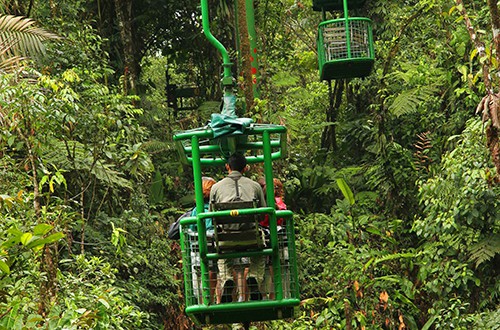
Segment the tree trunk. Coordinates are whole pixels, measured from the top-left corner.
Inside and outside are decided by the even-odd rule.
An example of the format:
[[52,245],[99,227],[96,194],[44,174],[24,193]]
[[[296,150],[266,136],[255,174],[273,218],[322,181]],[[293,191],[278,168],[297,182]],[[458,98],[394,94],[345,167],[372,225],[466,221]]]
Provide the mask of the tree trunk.
[[338,110],[341,104],[344,87],[344,80],[340,80],[335,83],[333,90],[331,81],[329,81],[329,107],[326,112],[326,121],[331,124],[325,127],[322,134],[321,143],[322,148],[328,151],[337,151],[336,132],[336,128],[335,126],[337,118]]
[[238,27],[240,34],[240,47],[239,51],[241,55],[242,66],[241,70],[241,74],[243,78],[243,83],[242,88],[245,96],[246,106],[246,112],[248,112],[252,109],[254,101],[253,97],[252,84],[251,62],[250,58],[251,54],[249,37],[247,24],[246,21],[246,7],[245,0],[238,0]]
[[134,40],[132,30],[132,0],[114,0],[116,15],[122,43],[124,65],[123,80],[123,88],[125,94],[136,94],[137,90],[136,89],[139,71],[138,65],[135,60],[135,51]]

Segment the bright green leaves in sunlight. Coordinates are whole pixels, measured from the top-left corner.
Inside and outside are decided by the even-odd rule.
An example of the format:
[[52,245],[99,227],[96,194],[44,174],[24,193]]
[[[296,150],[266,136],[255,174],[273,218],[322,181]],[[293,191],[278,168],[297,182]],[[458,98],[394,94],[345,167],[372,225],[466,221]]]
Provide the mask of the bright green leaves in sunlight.
[[53,228],[53,226],[46,224],[40,224],[34,227],[33,232],[24,232],[16,228],[11,228],[7,230],[9,237],[4,243],[0,246],[4,248],[9,248],[19,243],[26,247],[26,248],[31,249],[34,251],[38,251],[43,248],[44,245],[56,242],[64,237],[64,234],[61,232],[57,232],[46,236]]
[[6,240],[0,244],[0,271],[7,274],[11,272],[11,267],[14,263],[16,259],[15,254],[9,254],[9,249],[13,248],[17,245],[21,245],[25,249],[35,252],[40,251],[46,244],[50,244],[58,241],[64,237],[63,232],[57,232],[50,234],[54,227],[48,224],[38,224],[30,231],[24,232],[14,227],[9,228],[6,233],[7,233]]

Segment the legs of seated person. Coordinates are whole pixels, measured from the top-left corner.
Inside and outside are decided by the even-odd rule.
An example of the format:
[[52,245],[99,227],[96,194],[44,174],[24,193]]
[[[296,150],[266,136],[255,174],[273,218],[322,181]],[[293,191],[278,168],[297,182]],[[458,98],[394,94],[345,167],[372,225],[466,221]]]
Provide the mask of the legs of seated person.
[[231,302],[235,300],[234,298],[235,284],[235,277],[233,261],[232,259],[219,259],[218,262],[219,275],[220,285],[220,293],[218,296],[217,303]]
[[[250,258],[250,263],[248,269],[247,282],[249,286],[250,300],[261,300],[263,296],[265,285],[264,281],[265,273],[265,256],[256,256]],[[256,287],[252,287],[252,284],[256,284]],[[256,280],[254,283],[252,279]]]
[[[218,303],[225,302],[253,300],[260,300],[263,296],[265,286],[264,282],[265,268],[265,256],[257,256],[255,257],[251,257],[248,265],[246,262],[239,263],[232,259],[222,259],[218,260],[220,286],[219,297],[217,300]],[[249,287],[246,286],[250,284],[257,284]],[[236,287],[238,289],[236,300]],[[248,292],[251,288],[254,292]],[[259,299],[255,299],[258,295]]]

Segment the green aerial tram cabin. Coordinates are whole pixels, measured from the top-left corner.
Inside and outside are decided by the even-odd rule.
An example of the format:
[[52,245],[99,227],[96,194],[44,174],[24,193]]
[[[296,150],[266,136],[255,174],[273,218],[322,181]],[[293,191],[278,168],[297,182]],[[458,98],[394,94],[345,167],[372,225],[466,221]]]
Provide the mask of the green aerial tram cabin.
[[[182,159],[193,167],[197,215],[193,217],[187,217],[181,220],[181,241],[186,301],[186,312],[197,324],[244,323],[294,317],[294,308],[300,304],[297,274],[297,263],[295,249],[293,213],[287,210],[275,210],[272,161],[283,157],[286,152],[286,130],[284,126],[274,125],[250,124],[243,133],[235,132],[214,138],[214,130],[207,127],[177,133],[174,138],[182,155]],[[203,212],[204,206],[202,187],[202,168],[208,166],[220,166],[222,172],[226,156],[235,152],[245,153],[248,164],[263,163],[266,183],[266,207],[225,210],[213,212]],[[218,259],[231,259],[235,262],[242,262],[241,267],[245,267],[245,260],[253,256],[266,256],[269,260],[272,277],[268,291],[263,294],[268,300],[217,303],[217,298],[210,288],[210,278],[209,274],[211,261],[217,264]],[[247,222],[258,223],[259,218],[268,214],[270,222],[270,238],[267,246],[256,246],[243,250],[233,247],[222,248],[227,241],[220,232],[221,224],[232,222],[238,223]],[[205,220],[210,218],[215,225],[213,235],[207,235]],[[277,223],[278,217],[284,220],[279,229]],[[196,225],[197,232],[191,231],[192,225]]]
[[[374,62],[374,52],[372,26],[370,18],[360,17],[349,17],[348,12],[348,8],[358,8],[364,5],[365,0],[313,0],[313,10],[322,12],[323,16],[323,20],[318,27],[318,37],[317,41],[318,53],[318,61],[321,80],[330,80],[361,77],[365,77],[369,75],[372,69]],[[344,17],[330,20],[326,20],[326,11],[339,11],[343,9]]]
[[[212,120],[208,126],[175,133],[174,138],[182,160],[185,164],[192,165],[196,203],[196,215],[181,219],[180,233],[184,276],[186,313],[197,325],[232,323],[243,323],[248,329],[250,322],[288,318],[293,317],[296,307],[300,304],[293,213],[287,210],[276,210],[275,206],[272,162],[286,156],[286,127],[279,125],[253,123],[250,118],[238,118],[235,113],[236,108],[235,81],[231,72],[231,63],[226,48],[210,33],[208,6],[208,0],[201,0],[203,30],[207,38],[221,53],[223,61],[223,77],[221,83],[224,90],[222,110],[220,114],[212,114]],[[266,207],[256,207],[252,205],[234,204],[232,208],[205,211],[205,202],[203,198],[202,181],[203,168],[218,166],[223,174],[227,156],[237,152],[245,155],[248,164],[263,164],[266,186]],[[266,291],[262,293],[260,298],[253,300],[248,295],[248,290],[242,295],[240,301],[221,302],[219,290],[213,290],[213,267],[220,260],[230,260],[237,264],[244,278],[250,258],[261,257],[268,261],[265,267],[267,282]],[[225,229],[232,224],[241,224],[255,229],[255,234],[241,237],[238,232],[229,232]],[[257,224],[265,215],[269,221],[269,234],[264,243]],[[253,0],[247,0],[247,20],[253,21]],[[244,248],[233,243],[242,240],[256,244],[246,244]],[[213,225],[213,233],[206,230],[209,219]]]

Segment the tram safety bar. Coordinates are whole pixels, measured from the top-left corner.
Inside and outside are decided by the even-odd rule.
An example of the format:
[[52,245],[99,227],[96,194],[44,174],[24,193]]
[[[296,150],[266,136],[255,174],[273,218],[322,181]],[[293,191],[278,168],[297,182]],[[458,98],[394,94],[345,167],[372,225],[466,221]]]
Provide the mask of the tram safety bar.
[[[198,130],[191,130],[179,132],[174,135],[173,139],[176,141],[190,139],[194,136],[196,136],[199,138],[213,138],[213,131],[210,127],[206,129]],[[266,126],[262,127],[256,126],[251,126],[245,129],[245,135],[250,135],[261,134],[266,131],[271,134],[276,133],[286,133],[286,127],[277,125],[273,125],[272,127],[266,125]]]
[[[238,215],[268,214],[276,213],[276,218],[290,218],[293,216],[293,212],[289,210],[276,210],[270,207],[260,207],[262,208],[242,209],[238,209]],[[232,216],[231,212],[235,210],[223,210],[225,211],[209,212],[205,212],[198,215],[199,219],[204,219],[216,217],[223,217]],[[189,216],[181,219],[180,224],[185,226],[193,224],[197,224],[197,216]]]

